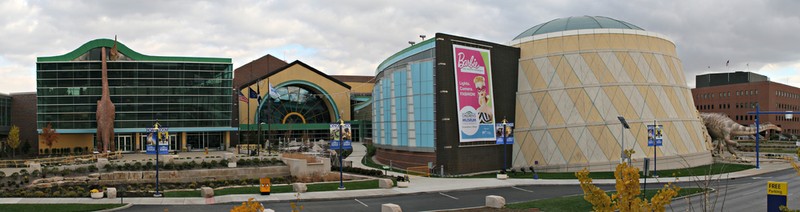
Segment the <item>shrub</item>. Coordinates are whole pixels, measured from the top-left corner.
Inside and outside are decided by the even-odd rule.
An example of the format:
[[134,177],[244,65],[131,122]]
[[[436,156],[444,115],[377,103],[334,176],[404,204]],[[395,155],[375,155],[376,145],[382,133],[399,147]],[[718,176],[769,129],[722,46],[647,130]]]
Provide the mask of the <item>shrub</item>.
[[125,163],[123,166],[123,170],[129,171],[132,170],[132,165],[129,163]]
[[50,149],[44,149],[44,154],[46,155],[50,155]]
[[87,168],[85,167],[80,167],[75,169],[75,173],[77,173],[82,174],[87,172]]
[[216,168],[218,166],[218,162],[215,160],[210,160],[212,161],[208,162],[209,164],[209,168]]
[[31,176],[36,177],[36,178],[40,177],[41,173],[39,170],[34,170],[31,174]]
[[144,165],[145,170],[150,170],[154,168],[154,163],[149,161]]
[[209,163],[205,161],[202,161],[201,163],[201,167],[204,168],[209,168]]
[[224,159],[223,159],[219,161],[219,166],[223,167],[227,167],[227,165],[229,162],[228,160]]
[[39,191],[35,191],[33,195],[33,196],[38,197],[43,197],[45,196],[44,193],[45,192]]
[[71,174],[72,172],[72,170],[70,169],[64,168],[66,169],[61,170],[60,172],[62,176],[67,176]]
[[73,191],[67,191],[64,195],[64,196],[69,197],[77,197],[79,196],[77,192]]
[[116,168],[116,166],[112,164],[106,164],[103,168],[106,170],[104,171],[110,172],[114,171]]
[[19,173],[17,172],[13,172],[15,173],[12,173],[10,177],[13,179],[18,179],[19,177]]
[[0,171],[0,179],[3,178],[7,177],[6,176],[6,174],[4,172]]
[[92,165],[88,166],[87,170],[91,173],[97,172],[98,170],[98,169],[95,165]]
[[78,147],[74,147],[73,152],[76,154],[81,154],[83,149],[84,148]]
[[142,166],[143,165],[139,162],[135,162],[132,167],[134,171],[135,170],[136,171],[141,170]]

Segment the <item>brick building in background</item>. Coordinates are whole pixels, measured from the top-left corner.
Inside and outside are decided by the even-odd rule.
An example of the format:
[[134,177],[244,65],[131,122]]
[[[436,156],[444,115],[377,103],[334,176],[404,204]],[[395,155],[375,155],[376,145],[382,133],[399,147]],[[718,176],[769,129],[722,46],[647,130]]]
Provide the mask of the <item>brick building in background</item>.
[[[725,114],[733,120],[744,126],[754,125],[756,115],[748,115],[747,113],[756,110],[756,105],[760,106],[760,111],[800,111],[800,88],[770,81],[768,77],[750,72],[737,71],[730,73],[715,73],[696,76],[696,88],[692,89],[692,93],[695,104],[699,112],[708,112]],[[791,119],[787,119],[782,115],[761,115],[760,119],[762,123],[772,123],[782,128],[783,134],[800,135],[800,117],[795,116]]]

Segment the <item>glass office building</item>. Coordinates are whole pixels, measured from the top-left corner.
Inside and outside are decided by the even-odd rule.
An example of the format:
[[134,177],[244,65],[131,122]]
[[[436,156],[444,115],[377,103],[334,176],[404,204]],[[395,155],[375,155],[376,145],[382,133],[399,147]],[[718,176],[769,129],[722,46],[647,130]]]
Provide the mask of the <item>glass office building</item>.
[[[115,128],[115,148],[121,151],[143,151],[145,143],[146,128],[151,127],[157,121],[163,126],[168,127],[170,132],[170,149],[177,150],[223,149],[229,141],[231,131],[236,131],[231,127],[232,87],[232,64],[230,58],[182,57],[168,57],[143,55],[132,50],[120,43],[116,43],[120,55],[117,60],[107,62],[109,92],[111,100],[116,107]],[[50,123],[62,136],[62,141],[57,143],[58,147],[87,147],[93,150],[95,143],[97,102],[102,95],[101,47],[105,47],[108,52],[115,44],[115,40],[99,39],[88,42],[72,52],[59,56],[37,58],[37,127],[40,131]]]
[[10,114],[12,100],[11,96],[3,94],[0,94],[0,139],[5,139],[8,135],[10,129],[11,123],[11,112]]

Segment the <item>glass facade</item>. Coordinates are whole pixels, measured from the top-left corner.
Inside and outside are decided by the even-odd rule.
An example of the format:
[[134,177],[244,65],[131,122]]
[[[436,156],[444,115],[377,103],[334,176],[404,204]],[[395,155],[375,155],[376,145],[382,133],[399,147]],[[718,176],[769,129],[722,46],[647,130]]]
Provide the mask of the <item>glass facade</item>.
[[[152,126],[156,119],[163,125],[172,128],[225,127],[230,128],[232,100],[232,63],[194,61],[190,57],[184,61],[135,61],[122,55],[122,60],[108,61],[108,78],[110,97],[116,108],[115,129],[131,128],[142,129]],[[96,114],[97,102],[101,97],[101,60],[94,52],[99,52],[99,48],[95,48],[83,55],[71,61],[41,61],[37,63],[37,128],[41,129],[51,122],[56,129],[96,129]]]
[[389,148],[433,152],[435,145],[434,86],[434,49],[429,49],[408,57],[388,66],[385,70],[381,70],[373,91],[372,132],[374,143]]
[[7,135],[11,125],[11,104],[12,100],[10,96],[0,95],[0,135]]

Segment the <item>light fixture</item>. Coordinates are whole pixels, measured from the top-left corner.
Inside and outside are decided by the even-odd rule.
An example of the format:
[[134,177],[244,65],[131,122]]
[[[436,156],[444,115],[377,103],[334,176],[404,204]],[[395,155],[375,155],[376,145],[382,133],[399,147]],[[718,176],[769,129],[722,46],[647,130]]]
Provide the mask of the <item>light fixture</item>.
[[408,44],[413,45],[416,43],[413,41],[408,41]]

